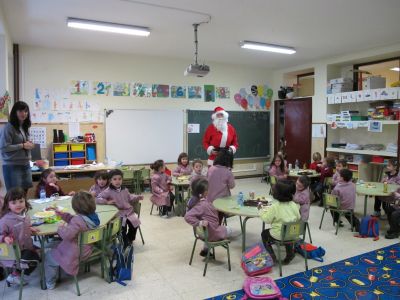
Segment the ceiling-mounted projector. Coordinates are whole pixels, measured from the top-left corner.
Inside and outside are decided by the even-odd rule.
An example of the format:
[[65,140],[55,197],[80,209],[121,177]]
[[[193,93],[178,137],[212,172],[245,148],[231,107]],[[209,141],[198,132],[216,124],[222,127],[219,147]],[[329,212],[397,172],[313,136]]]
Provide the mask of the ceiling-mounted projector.
[[191,76],[202,77],[206,76],[209,72],[211,68],[207,65],[203,64],[202,65],[198,64],[198,44],[197,33],[197,29],[200,24],[193,24],[194,29],[194,33],[195,53],[195,63],[189,65],[184,72],[184,76]]

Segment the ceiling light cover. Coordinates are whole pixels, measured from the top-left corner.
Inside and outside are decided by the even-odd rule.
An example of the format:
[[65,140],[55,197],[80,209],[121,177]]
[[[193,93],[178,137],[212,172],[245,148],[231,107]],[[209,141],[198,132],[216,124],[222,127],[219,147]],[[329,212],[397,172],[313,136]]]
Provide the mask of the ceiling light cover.
[[142,36],[146,36],[146,37],[150,35],[150,30],[148,27],[144,27],[129,25],[121,24],[106,22],[89,20],[73,18],[67,18],[67,26],[69,27],[83,29],[106,32],[124,34]]
[[390,70],[400,72],[400,68],[398,67],[393,67],[395,68],[391,68]]
[[270,44],[255,42],[248,41],[244,41],[240,43],[241,48],[256,50],[286,54],[292,54],[297,53],[295,49],[291,47],[282,46],[278,45]]

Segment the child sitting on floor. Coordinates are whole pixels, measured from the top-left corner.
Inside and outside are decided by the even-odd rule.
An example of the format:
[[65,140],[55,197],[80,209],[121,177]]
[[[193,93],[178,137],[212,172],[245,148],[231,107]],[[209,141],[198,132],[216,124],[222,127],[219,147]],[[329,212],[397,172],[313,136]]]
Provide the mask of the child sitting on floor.
[[95,198],[103,191],[108,187],[109,183],[109,176],[107,172],[105,171],[99,171],[95,173],[94,178],[95,184],[91,186],[90,190],[89,191]]

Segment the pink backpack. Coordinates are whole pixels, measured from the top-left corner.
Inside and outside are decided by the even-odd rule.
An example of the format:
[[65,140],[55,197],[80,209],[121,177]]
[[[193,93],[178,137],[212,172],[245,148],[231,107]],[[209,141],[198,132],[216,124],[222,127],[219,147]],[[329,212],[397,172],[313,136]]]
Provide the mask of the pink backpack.
[[242,300],[251,299],[267,299],[284,300],[288,300],[283,297],[281,292],[279,288],[273,279],[269,277],[247,277],[244,282],[243,287],[245,294],[242,298]]
[[242,262],[241,264],[242,268],[248,276],[254,276],[264,274],[270,272],[274,264],[272,259],[270,255],[265,248],[264,244],[261,242],[259,242],[247,248],[244,252],[242,256]]

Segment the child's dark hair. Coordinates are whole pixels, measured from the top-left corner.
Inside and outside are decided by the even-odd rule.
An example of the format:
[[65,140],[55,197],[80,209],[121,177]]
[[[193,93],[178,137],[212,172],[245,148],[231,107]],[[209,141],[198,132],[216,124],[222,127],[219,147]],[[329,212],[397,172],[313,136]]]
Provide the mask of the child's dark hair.
[[26,195],[25,190],[19,187],[15,187],[8,190],[4,198],[3,206],[1,212],[2,216],[6,214],[10,211],[9,206],[9,202],[16,200],[23,199],[25,200],[25,205],[27,210],[31,209],[31,205],[30,204],[26,199]]
[[182,165],[181,159],[182,160],[184,158],[188,158],[188,154],[184,152],[182,152],[178,157],[178,162],[177,160],[178,165]]
[[199,159],[195,159],[192,163],[193,167],[197,164],[199,163],[200,164],[203,166],[203,164],[202,160]]
[[121,176],[123,179],[123,172],[119,169],[115,169],[111,170],[108,174],[108,178],[111,179],[113,178],[111,177],[117,176]]
[[43,170],[40,176],[40,180],[36,187],[36,192],[34,193],[38,196],[40,195],[40,191],[46,184],[46,180],[49,175],[53,172],[54,172],[54,170],[50,168]]
[[273,190],[272,194],[274,199],[278,200],[280,202],[287,202],[292,201],[294,195],[296,190],[295,186],[293,182],[294,181],[286,180],[280,180],[273,186]]
[[233,152],[227,149],[220,149],[218,152],[218,154],[214,161],[213,165],[217,165],[224,166],[228,168],[233,168]]
[[322,157],[320,153],[318,152],[314,152],[312,156],[313,161],[321,161]]
[[391,164],[394,168],[396,171],[396,175],[399,171],[399,167],[397,159],[393,158],[392,158],[388,160],[388,164]]
[[9,121],[14,128],[18,131],[19,131],[20,125],[19,120],[17,115],[17,111],[27,111],[28,113],[27,117],[24,121],[22,125],[22,127],[26,135],[29,136],[29,129],[31,126],[30,112],[28,104],[22,101],[17,101],[13,106],[10,113],[9,120]]
[[352,171],[348,169],[342,169],[341,171],[340,169],[339,175],[340,173],[340,177],[342,177],[345,182],[348,182],[352,180],[352,175],[353,177]]
[[158,160],[157,160],[152,164],[150,166],[151,169],[157,172],[158,172],[163,165],[164,165],[164,161],[160,159]]
[[109,178],[109,173],[107,171],[101,170],[103,171],[97,171],[94,176],[94,179],[97,184],[97,180],[100,179],[106,180],[108,181],[110,177]]
[[304,189],[307,189],[308,188],[310,184],[310,181],[308,177],[309,176],[303,175],[298,178],[299,182],[303,185]]
[[343,168],[347,168],[348,164],[347,165],[347,160],[343,159],[341,159],[337,161],[336,165],[341,164]]
[[96,203],[94,198],[93,195],[88,192],[84,191],[78,191],[73,197],[71,202],[73,210],[78,214],[84,215],[88,215],[94,213],[96,210]]
[[326,157],[325,160],[326,160],[326,164],[328,168],[332,168],[332,170],[335,166],[335,162],[334,158],[330,157]]
[[275,165],[275,161],[278,157],[281,161],[281,165],[279,167],[283,173],[285,170],[285,163],[284,159],[281,155],[277,154],[276,154],[273,159],[270,165],[270,167],[271,167]]
[[192,197],[189,201],[187,205],[188,209],[189,210],[195,206],[200,200],[204,195],[204,194],[208,189],[208,183],[207,179],[200,177],[196,179],[191,183]]

